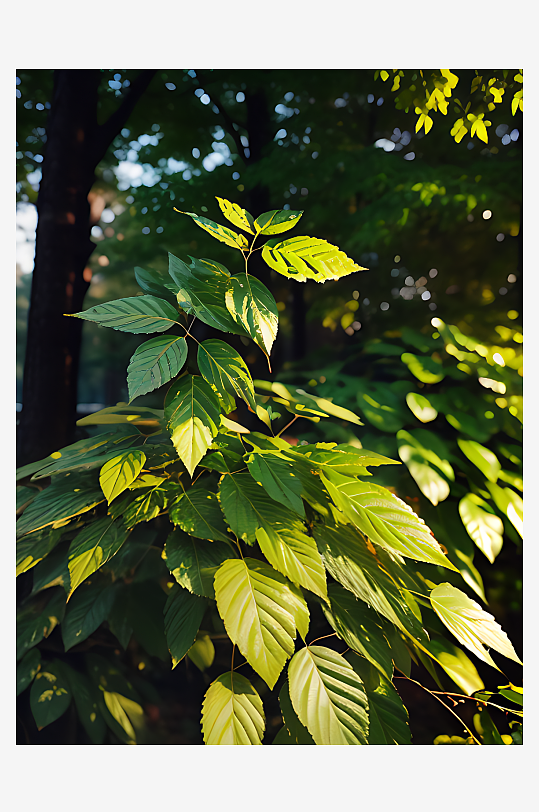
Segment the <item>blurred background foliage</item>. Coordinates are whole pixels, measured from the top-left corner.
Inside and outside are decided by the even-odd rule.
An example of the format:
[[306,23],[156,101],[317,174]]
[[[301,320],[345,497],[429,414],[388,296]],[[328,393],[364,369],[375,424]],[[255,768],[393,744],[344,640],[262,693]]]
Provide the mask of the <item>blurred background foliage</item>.
[[[323,285],[293,283],[269,270],[255,254],[252,271],[273,291],[280,313],[280,330],[274,347],[272,380],[329,399],[360,414],[364,427],[298,419],[288,431],[288,440],[353,442],[403,462],[379,472],[374,479],[395,491],[423,517],[463,575],[470,595],[481,599],[521,649],[522,392],[522,111],[520,70],[451,70],[452,93],[446,113],[429,99],[443,74],[439,71],[274,70],[158,70],[98,168],[90,196],[94,249],[83,275],[90,284],[84,307],[139,293],[133,271],[135,265],[166,272],[168,254],[215,258],[235,272],[226,249],[175,211],[174,207],[221,221],[215,195],[234,201],[256,216],[270,209],[305,210],[295,234],[314,234],[338,246],[368,271]],[[17,267],[17,401],[20,408],[38,190],[47,149],[47,116],[53,91],[53,71],[22,70],[17,73],[17,189],[20,261]],[[78,416],[127,400],[126,367],[140,339],[85,323],[78,388]],[[112,115],[139,71],[103,69],[98,98],[99,122]],[[432,704],[412,729],[415,743],[431,743],[440,732],[452,732]],[[184,707],[185,731],[168,733],[170,743],[198,743],[199,733],[186,731],[192,721]],[[250,345],[247,359],[257,377],[269,380],[264,356]],[[140,397],[140,405],[162,408],[163,391]],[[489,123],[486,144],[483,129],[472,124],[487,115]],[[282,410],[275,423],[279,431],[291,416]],[[199,324],[198,339],[209,337],[209,327]],[[466,132],[452,131],[463,115]],[[240,412],[239,421],[249,426],[249,413]]]

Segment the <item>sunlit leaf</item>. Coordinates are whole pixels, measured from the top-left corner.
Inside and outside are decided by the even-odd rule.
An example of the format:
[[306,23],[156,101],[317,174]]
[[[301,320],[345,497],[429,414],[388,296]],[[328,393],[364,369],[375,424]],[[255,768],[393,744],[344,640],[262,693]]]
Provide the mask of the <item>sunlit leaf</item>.
[[284,726],[274,740],[273,744],[314,745],[315,743],[312,737],[308,731],[301,723],[292,705],[290,697],[288,680],[283,685],[279,694],[279,703],[284,724]]
[[413,392],[411,392],[406,395],[406,400],[407,404],[414,415],[420,422],[425,423],[429,422],[435,419],[438,414],[437,410],[433,407],[428,399],[423,395]]
[[231,347],[226,343],[216,339],[210,339],[199,344],[197,359],[199,370],[204,378],[217,393],[225,398],[227,394],[240,396],[254,412],[256,410],[253,382],[248,368],[241,356]]
[[437,661],[458,687],[470,696],[477,691],[483,690],[485,686],[478,673],[476,667],[463,651],[449,641],[441,637],[437,637],[430,640],[427,645],[428,650],[433,654]]
[[187,359],[187,344],[184,337],[168,336],[163,336],[151,339],[138,347],[130,361],[127,380],[128,385],[130,402],[139,396],[154,390],[160,387],[178,375]]
[[278,312],[275,300],[269,290],[255,277],[245,274],[240,274],[230,278],[225,298],[227,308],[235,322],[243,327],[251,338],[258,344],[265,354],[269,357],[278,329]]
[[501,465],[495,454],[487,448],[474,441],[464,440],[459,438],[457,441],[459,447],[463,453],[485,476],[490,482],[494,483],[497,481],[498,475],[501,469]]
[[251,234],[254,234],[253,227],[254,219],[246,210],[241,208],[238,204],[229,201],[216,196],[220,208],[227,220],[228,220],[234,225]]
[[16,523],[16,533],[18,537],[62,521],[65,525],[67,520],[90,510],[104,500],[102,490],[87,480],[71,475],[56,479],[35,498]]
[[491,648],[517,663],[522,664],[506,634],[495,620],[493,616],[484,611],[477,603],[469,598],[462,592],[448,583],[444,583],[437,586],[430,594],[430,600],[433,608],[444,624],[460,643],[464,645],[478,657],[499,670],[485,647]]
[[229,636],[254,670],[273,688],[287,660],[293,653],[297,627],[304,638],[308,629],[309,616],[307,607],[299,590],[271,567],[259,561],[248,559],[225,561],[217,572],[214,581],[217,607]]
[[[396,436],[398,443],[399,455],[422,492],[434,506],[445,500],[451,491],[447,479],[454,481],[455,475],[452,467],[446,459],[447,455],[442,448],[438,449],[437,445],[442,445],[436,434],[423,430],[418,430],[411,432],[400,430]],[[444,476],[439,475],[440,470]]]
[[85,311],[69,315],[93,322],[104,327],[110,327],[116,330],[132,333],[149,333],[164,332],[178,322],[179,316],[178,311],[168,302],[151,295],[145,295],[121,299],[97,305]]
[[270,498],[290,509],[301,516],[305,517],[305,511],[301,497],[302,483],[295,474],[293,468],[293,464],[286,461],[271,453],[253,453],[248,456],[246,461],[251,475],[255,481],[264,488]]
[[192,212],[184,212],[180,211],[174,207],[174,211],[185,214],[191,217],[196,224],[216,239],[224,243],[230,247],[240,250],[247,245],[245,238],[233,231],[204,217],[200,217]]
[[146,454],[141,450],[136,449],[123,452],[122,454],[109,460],[101,469],[99,479],[101,488],[109,505],[119,495],[129,488],[136,478],[142,469],[146,460]]
[[45,528],[28,534],[17,541],[16,548],[16,577],[31,569],[41,561],[54,549],[61,539],[62,535],[66,530],[63,528],[54,529],[50,527]]
[[206,693],[202,708],[202,728],[205,745],[261,745],[265,727],[263,704],[258,694],[249,681],[238,672],[226,672],[213,682]]
[[86,526],[72,541],[69,550],[69,557],[70,587],[69,598],[82,582],[109,561],[118,551],[127,539],[129,532],[120,521],[113,521],[108,515]]
[[343,512],[372,542],[406,557],[441,565],[449,569],[457,569],[443,553],[439,545],[424,522],[413,512],[409,506],[385,488],[373,483],[366,483],[335,473],[331,473],[331,480],[322,472],[321,477],[334,502]]
[[520,536],[523,537],[523,500],[517,493],[510,488],[502,488],[496,484],[488,481],[487,486],[496,505],[507,517]]
[[503,546],[503,521],[494,514],[488,503],[475,494],[469,493],[459,501],[459,512],[463,523],[469,535],[477,546],[492,564]]
[[200,671],[204,671],[212,665],[215,657],[215,648],[209,634],[199,632],[194,643],[188,651],[187,655],[190,659]]
[[308,730],[317,745],[357,745],[368,744],[368,734],[369,724],[368,709],[369,705],[362,681],[347,661],[339,654],[323,646],[306,646],[296,653],[289,666],[288,672],[291,703],[301,722]]
[[428,356],[417,356],[411,353],[403,353],[400,358],[408,367],[411,373],[419,380],[424,383],[431,384],[437,383],[443,380],[446,374],[441,363]]
[[264,246],[262,256],[266,263],[274,270],[284,276],[294,279],[299,282],[305,282],[308,278],[322,283],[329,279],[338,279],[355,272],[367,269],[358,265],[342,251],[324,240],[310,237],[295,237],[270,247],[269,243]]
[[215,394],[209,385],[201,376],[187,375],[172,385],[167,394],[165,401],[165,417],[171,438],[179,456],[191,476],[197,465],[206,453],[218,431],[219,423],[219,405]]
[[326,579],[323,564],[314,539],[307,535],[305,527],[296,514],[282,504],[269,498],[265,490],[249,474],[240,473],[223,477],[220,487],[222,508],[233,531],[240,537],[252,544],[256,538],[264,555],[274,568],[297,585],[306,588],[325,599],[326,595]]
[[255,231],[261,235],[268,236],[273,235],[287,231],[294,227],[297,223],[302,215],[304,211],[280,210],[273,210],[260,215],[257,219],[254,224]]

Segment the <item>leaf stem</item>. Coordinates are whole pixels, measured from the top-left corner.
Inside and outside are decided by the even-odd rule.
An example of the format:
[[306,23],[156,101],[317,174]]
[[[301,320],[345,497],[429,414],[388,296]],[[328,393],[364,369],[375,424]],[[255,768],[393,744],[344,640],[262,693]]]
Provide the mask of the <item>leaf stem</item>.
[[278,438],[282,435],[284,431],[288,428],[297,420],[299,416],[295,415],[293,419],[282,429],[281,430],[276,436]]
[[420,687],[427,692],[443,705],[464,727],[468,732],[472,738],[478,745],[482,744],[476,737],[469,728],[460,717],[439,698],[436,694],[442,692],[434,692],[427,688],[417,681],[412,679],[405,674],[401,671],[403,677],[409,681],[414,683]]

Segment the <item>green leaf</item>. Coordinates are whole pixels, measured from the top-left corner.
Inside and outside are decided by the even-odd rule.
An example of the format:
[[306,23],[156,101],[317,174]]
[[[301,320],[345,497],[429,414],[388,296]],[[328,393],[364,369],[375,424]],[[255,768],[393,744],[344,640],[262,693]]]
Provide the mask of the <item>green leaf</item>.
[[288,669],[291,703],[301,722],[307,729],[317,745],[355,745],[368,744],[369,719],[368,714],[369,705],[363,683],[350,664],[339,654],[323,646],[306,646],[294,655]]
[[165,401],[165,417],[172,441],[180,458],[192,477],[194,469],[206,453],[219,429],[219,406],[216,396],[209,385],[200,376],[188,375],[181,378],[169,389]]
[[443,380],[446,374],[442,364],[427,356],[417,356],[411,353],[402,353],[401,358],[402,362],[407,365],[411,373],[419,380],[424,383],[431,384],[437,383]]
[[288,231],[296,225],[304,211],[280,210],[273,210],[260,215],[255,221],[254,226],[256,233],[266,236],[274,235]]
[[214,599],[215,595],[213,581],[216,570],[225,561],[235,555],[230,547],[218,541],[209,542],[195,539],[185,533],[181,529],[176,529],[168,536],[165,546],[164,555],[168,568],[179,584],[193,594]]
[[487,711],[483,708],[480,713],[475,714],[473,718],[475,729],[482,736],[484,745],[504,745],[505,743]]
[[114,521],[107,515],[85,527],[72,541],[69,550],[69,568],[71,585],[68,600],[82,582],[110,560],[125,542],[130,532],[123,525],[121,521]]
[[19,660],[28,651],[50,635],[54,629],[62,620],[64,616],[66,600],[64,589],[53,588],[49,592],[38,595],[23,606],[17,613],[16,659]]
[[116,592],[113,586],[99,585],[92,583],[80,589],[67,606],[65,617],[61,625],[62,637],[65,651],[87,639],[109,616],[116,596]]
[[269,497],[301,516],[305,518],[305,511],[301,497],[302,487],[301,480],[295,475],[293,464],[281,459],[273,453],[258,453],[254,452],[247,457],[247,464],[251,475],[256,482],[263,487]]
[[86,675],[80,673],[63,662],[63,670],[70,687],[80,721],[93,744],[104,744],[106,732],[106,724],[99,705],[99,694]]
[[262,256],[266,263],[274,270],[286,277],[294,279],[299,282],[305,282],[308,278],[322,283],[329,279],[338,279],[355,272],[367,269],[358,265],[342,251],[324,240],[310,237],[294,237],[271,247],[269,243],[264,246]]
[[501,468],[501,464],[495,454],[487,448],[474,441],[464,440],[459,438],[457,441],[458,445],[462,452],[484,475],[491,483],[496,483]]
[[[136,721],[139,725],[143,717],[143,711],[141,706],[129,699],[115,692],[103,691],[103,696],[106,708],[112,718],[123,732],[127,738],[127,743],[132,744],[136,743],[136,733],[132,723]],[[113,728],[113,732],[118,733],[117,729]],[[105,718],[110,727],[111,726],[106,716]]]
[[274,568],[299,586],[303,586],[321,597],[326,599],[326,581],[324,567],[314,540],[306,534],[304,525],[292,511],[268,497],[264,489],[248,474],[239,473],[225,476],[221,482],[220,489],[222,508],[231,527],[238,537],[252,544],[256,538],[264,555]]
[[56,662],[52,664],[43,664],[43,669],[38,672],[30,690],[30,708],[39,731],[59,718],[68,710],[72,696],[69,684],[64,675],[60,663]]
[[118,454],[121,449],[135,446],[144,439],[135,426],[123,425],[112,431],[100,434],[95,437],[84,440],[58,452],[46,459],[48,463],[32,476],[32,481],[41,479],[61,473],[76,471],[83,473],[102,466],[104,462]]
[[187,533],[202,539],[229,541],[227,534],[227,528],[222,515],[218,498],[216,494],[200,486],[189,489],[170,506],[169,513],[169,519]]
[[199,260],[192,257],[190,266],[169,253],[169,273],[179,287],[178,298],[178,304],[187,313],[195,316],[206,324],[216,329],[241,335],[247,335],[243,325],[236,323],[229,312],[225,303],[225,295],[229,285],[230,273],[220,264],[210,260]]
[[485,501],[475,494],[469,493],[459,501],[459,512],[466,531],[470,537],[492,564],[503,546],[503,522],[493,511]]
[[408,605],[399,587],[387,573],[356,530],[349,526],[330,527],[325,525],[315,525],[314,536],[327,570],[339,583],[374,610],[416,640],[426,639],[420,623]]
[[190,659],[200,671],[204,671],[212,665],[215,657],[215,649],[211,638],[208,633],[199,632],[194,643],[188,651],[187,655]]
[[521,497],[510,488],[501,488],[496,484],[491,482],[487,482],[487,487],[496,505],[507,517],[520,536],[523,537],[523,501]]
[[327,470],[350,476],[368,475],[367,467],[391,464],[396,465],[401,463],[362,448],[359,449],[346,444],[335,446],[329,449],[323,448],[321,443],[315,445],[299,447],[296,452],[306,456],[313,467],[320,471]]
[[406,401],[408,406],[414,415],[420,422],[425,423],[430,422],[436,418],[438,414],[437,410],[432,406],[430,401],[424,396],[415,392],[411,392],[406,395]]
[[139,346],[131,358],[127,372],[127,379],[130,403],[137,397],[159,388],[178,375],[187,359],[187,344],[185,338],[173,336],[159,336],[148,341]]
[[70,475],[56,479],[36,497],[16,523],[16,530],[17,538],[50,525],[55,525],[59,523],[66,524],[69,519],[88,511],[104,500],[101,490],[85,479],[79,478],[74,475]]
[[53,529],[49,526],[29,534],[16,542],[16,574],[17,576],[29,570],[45,558],[56,546],[59,542],[66,528]]
[[16,694],[17,696],[29,687],[33,681],[41,666],[41,655],[39,649],[32,649],[26,653],[17,667],[16,676]]
[[255,233],[252,228],[254,221],[252,216],[245,210],[238,205],[220,197],[216,197],[220,208],[227,220],[228,220],[234,225],[251,234]]
[[331,473],[331,480],[322,472],[321,478],[335,503],[350,521],[374,543],[403,556],[430,563],[437,564],[456,571],[457,569],[444,554],[425,523],[413,512],[409,506],[385,488],[373,483],[366,483],[335,473]]
[[[402,430],[396,433],[400,458],[404,462],[421,491],[434,506],[445,500],[451,491],[447,479],[453,482],[455,477],[453,469],[446,458],[436,452],[439,439],[434,433],[423,430],[418,430],[412,433]],[[444,476],[439,475],[440,470]]]
[[[77,421],[76,426],[119,424],[131,424],[134,426],[143,426],[148,429],[154,428],[158,429],[162,427],[161,420],[163,416],[163,411],[137,406],[129,407],[126,403],[118,406],[105,408]],[[140,433],[138,437],[140,440]]]
[[373,672],[373,667],[361,657],[351,654],[346,656],[363,681],[366,689],[369,706],[369,745],[412,745],[410,729],[408,723],[408,713],[399,695],[390,680],[377,672]]
[[240,250],[247,246],[247,242],[243,236],[204,217],[200,217],[193,213],[180,211],[174,207],[175,212],[186,214],[191,217],[196,224],[216,239],[224,243],[230,247]]
[[145,293],[150,294],[159,298],[169,299],[176,302],[177,286],[168,279],[163,277],[156,271],[144,269],[136,265],[134,269],[136,280],[139,286]]
[[191,594],[188,590],[180,588],[177,584],[173,584],[166,602],[164,610],[164,622],[167,644],[172,658],[173,668],[182,660],[192,646],[194,642],[208,604],[207,599]]
[[218,610],[230,638],[256,672],[273,688],[287,660],[293,653],[297,627],[303,638],[307,634],[309,618],[307,606],[299,590],[269,566],[256,560],[248,559],[225,561],[217,571],[214,582]]
[[60,545],[40,563],[35,569],[33,573],[33,579],[32,594],[56,586],[63,586],[66,593],[69,591],[69,575],[67,554],[68,552],[69,542],[65,542]]
[[[158,657],[165,662],[169,661],[163,621],[163,615],[167,598],[158,582],[159,576],[153,579],[140,582],[130,583],[124,605],[120,604],[123,608],[129,625],[132,629],[135,638],[145,650],[149,656]],[[166,577],[166,569],[163,565],[161,572],[161,577]],[[162,563],[158,555],[158,562]]]
[[213,682],[206,693],[202,708],[202,728],[205,745],[261,745],[265,727],[263,704],[257,692],[246,678],[236,672],[226,672]]
[[[148,522],[162,513],[181,491],[181,487],[176,483],[148,475],[140,478],[149,482],[152,480],[158,480],[156,484],[148,490],[146,490],[125,508],[123,512],[123,521],[126,527],[130,529],[140,522]],[[133,490],[139,480],[136,480],[131,487]]]
[[163,332],[178,323],[179,313],[169,302],[154,296],[144,295],[121,299],[97,305],[85,311],[69,315],[93,322],[103,327],[109,327],[119,331],[137,334]]
[[222,397],[226,399],[227,395],[237,395],[242,398],[251,409],[256,412],[256,406],[253,382],[247,365],[238,353],[226,343],[216,339],[210,339],[199,344],[197,359],[200,372],[211,387]]
[[301,723],[292,705],[290,698],[288,682],[285,682],[279,694],[279,702],[284,724],[284,734],[281,741],[274,740],[273,744],[313,745],[316,744],[308,731]]
[[391,681],[393,674],[392,652],[382,630],[380,620],[376,613],[368,608],[363,601],[359,601],[354,595],[337,584],[332,584],[328,589],[328,596],[330,600],[330,608],[322,604],[325,617],[331,626],[342,640],[354,651],[364,656],[383,674]]
[[269,358],[278,330],[278,312],[275,300],[269,290],[255,277],[245,274],[240,274],[230,278],[225,298],[226,306],[235,322],[243,327],[248,334]]
[[462,592],[448,583],[444,583],[437,586],[430,594],[430,600],[433,608],[444,624],[460,643],[466,647],[482,660],[499,670],[485,647],[492,648],[506,657],[518,663],[522,664],[506,634],[495,620],[493,616],[484,611],[477,603],[469,598]]
[[485,686],[473,663],[462,650],[449,641],[438,637],[430,640],[427,645],[429,651],[444,670],[460,689],[470,696],[477,691],[483,690]]
[[138,476],[143,467],[146,460],[146,455],[142,450],[136,449],[123,452],[122,454],[111,459],[101,468],[99,477],[100,485],[109,505],[116,497],[128,489]]
[[38,495],[39,491],[37,488],[22,486],[17,486],[16,491],[16,508],[17,512],[28,505],[34,498]]

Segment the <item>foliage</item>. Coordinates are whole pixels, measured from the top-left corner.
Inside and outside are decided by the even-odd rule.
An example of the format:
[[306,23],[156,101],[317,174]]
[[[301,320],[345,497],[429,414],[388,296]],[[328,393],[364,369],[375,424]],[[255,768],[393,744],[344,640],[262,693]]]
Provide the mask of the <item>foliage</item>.
[[[412,106],[418,116],[415,128],[416,133],[424,128],[425,134],[429,133],[433,125],[432,113],[440,112],[446,117],[449,104],[453,101],[455,114],[460,116],[453,124],[451,134],[458,144],[468,134],[488,144],[488,129],[493,123],[484,117],[486,113],[494,111],[497,105],[510,102],[511,112],[513,117],[518,110],[523,111],[523,73],[522,69],[513,76],[511,70],[489,71],[486,77],[476,70],[468,92],[470,99],[465,106],[453,93],[459,83],[459,76],[447,69],[436,71],[420,71],[414,72],[395,69],[390,72],[386,70],[375,71],[375,79],[379,78],[384,82],[392,78],[391,92],[395,93],[395,107],[407,111]],[[477,91],[481,91],[477,97],[472,97]],[[505,100],[503,99],[505,92],[509,91]]]
[[[291,221],[289,211],[263,213],[256,220],[240,206],[221,198],[217,200],[228,221],[253,235],[251,242],[240,234],[190,212],[189,217],[213,237],[242,254],[245,270],[234,276],[217,261],[169,256],[169,280],[154,278],[152,284],[176,294],[177,303],[146,292],[142,274],[142,296],[110,302],[73,315],[132,334],[174,330],[165,343],[137,350],[135,387],[158,387],[171,381],[162,411],[118,404],[79,422],[98,427],[90,463],[78,443],[20,471],[21,513],[17,525],[24,560],[34,573],[34,591],[22,602],[18,635],[21,691],[30,687],[30,705],[38,729],[57,721],[72,702],[91,742],[104,743],[107,728],[125,744],[144,740],[143,686],[137,687],[116,661],[90,652],[72,666],[68,656],[39,660],[31,652],[60,625],[65,651],[78,647],[104,623],[125,649],[132,635],[151,656],[176,665],[187,655],[201,670],[213,661],[212,628],[221,628],[232,645],[231,669],[211,681],[201,708],[205,744],[261,744],[266,726],[262,694],[278,691],[284,724],[274,743],[357,744],[409,744],[406,709],[393,683],[395,668],[406,674],[410,654],[439,680],[435,663],[465,692],[484,687],[470,658],[444,635],[444,628],[475,655],[498,667],[482,645],[521,663],[507,637],[492,617],[446,579],[458,576],[458,568],[422,518],[372,475],[398,461],[354,441],[351,429],[344,442],[289,443],[284,432],[300,417],[336,433],[364,424],[352,409],[335,404],[332,398],[273,381],[253,381],[249,367],[231,345],[219,340],[198,341],[191,332],[194,318],[256,344],[268,359],[278,328],[278,310],[272,294],[248,269],[249,258],[259,248],[273,270],[297,281],[337,279],[362,269],[328,242],[304,236],[253,248],[258,238],[284,231]],[[439,470],[436,476],[452,480],[446,449],[405,431],[402,459]],[[344,653],[307,641],[311,621],[321,606],[335,636],[349,647]],[[469,443],[460,449],[496,488],[500,472],[488,450]],[[171,365],[156,372],[156,347],[171,347],[178,329],[190,350],[173,355]],[[419,381],[423,375],[432,383],[432,359],[405,352],[400,361]],[[466,425],[459,401],[450,404],[451,422]],[[34,497],[30,490],[45,470],[52,481]],[[374,404],[370,423],[386,405],[369,394],[361,403]],[[497,501],[518,517],[515,500],[502,492]],[[407,383],[389,401],[398,417]],[[282,418],[272,405],[293,417],[277,434],[273,422]],[[268,433],[245,428],[256,415]],[[434,359],[438,384],[450,372]],[[495,743],[496,734],[484,723],[484,743]],[[99,425],[117,423],[116,431],[100,434]],[[139,381],[141,357],[151,373]],[[413,401],[422,416],[430,414],[428,405]],[[235,647],[246,660],[234,668]],[[434,407],[437,413],[447,409],[441,397]],[[249,669],[250,679],[235,672],[240,667]],[[44,533],[59,536],[43,545]],[[143,569],[137,565],[152,550]],[[116,447],[128,437],[129,447]]]

